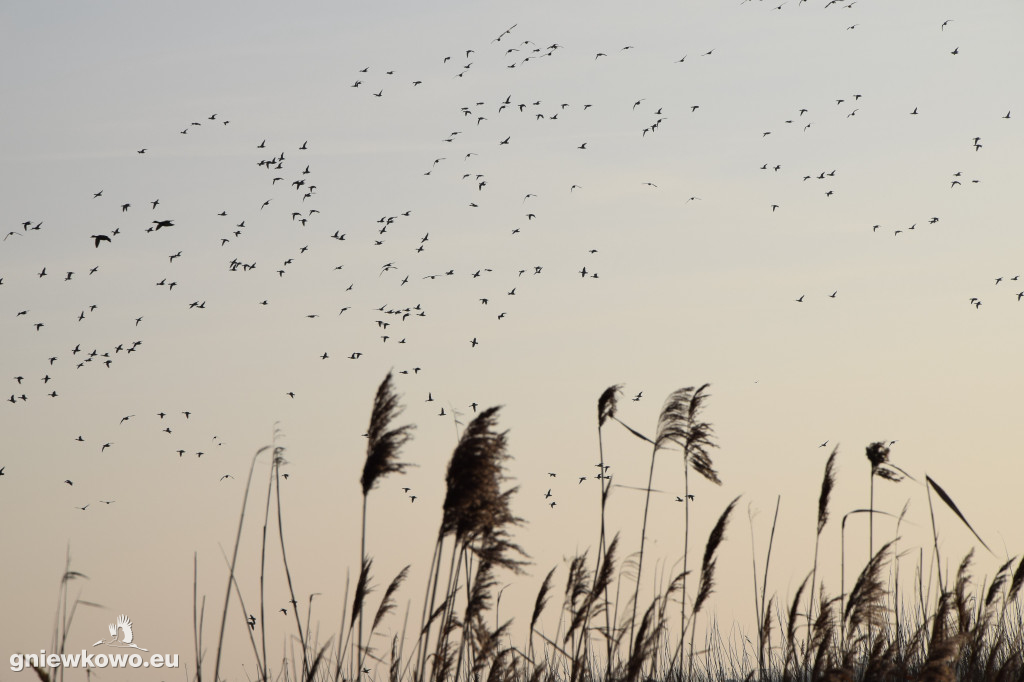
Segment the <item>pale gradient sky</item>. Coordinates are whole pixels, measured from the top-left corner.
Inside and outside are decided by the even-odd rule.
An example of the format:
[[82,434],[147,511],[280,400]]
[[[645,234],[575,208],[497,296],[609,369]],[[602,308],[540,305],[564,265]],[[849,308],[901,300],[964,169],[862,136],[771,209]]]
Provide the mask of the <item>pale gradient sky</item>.
[[[132,615],[140,642],[191,661],[192,559],[197,552],[210,633],[215,632],[248,461],[279,427],[288,462],[283,497],[289,557],[298,594],[320,593],[312,614],[324,640],[338,628],[346,572],[358,569],[359,481],[372,394],[389,369],[422,371],[395,377],[416,434],[404,457],[418,466],[371,493],[369,549],[380,588],[407,562],[414,568],[398,602],[416,612],[444,495],[444,468],[456,440],[451,412],[501,403],[519,490],[514,509],[528,522],[516,536],[534,561],[527,576],[509,576],[501,613],[521,616],[550,567],[597,542],[596,400],[607,385],[625,383],[621,418],[651,435],[664,397],[678,387],[712,383],[706,417],[716,428],[721,488],[693,481],[695,556],[728,500],[743,495],[724,544],[713,605],[720,623],[752,629],[749,508],[761,564],[777,495],[783,495],[769,590],[786,600],[810,569],[817,498],[826,455],[839,442],[839,476],[819,574],[838,593],[839,518],[867,502],[867,443],[894,439],[893,461],[922,481],[926,472],[945,486],[997,556],[979,553],[979,578],[1024,549],[1020,515],[1024,309],[1024,235],[1021,231],[1023,7],[1019,2],[782,3],[627,3],[174,2],[38,3],[19,0],[0,5],[1,158],[0,263],[1,397],[27,395],[0,408],[5,443],[0,448],[0,658],[49,645],[57,587],[69,545],[82,599],[104,605],[77,612],[71,646],[87,647],[123,612]],[[658,456],[647,578],[681,558],[682,468],[676,454]],[[902,541],[911,562],[932,543],[923,487],[881,481],[876,504],[892,514],[911,501]],[[650,451],[619,428],[608,428],[605,455],[618,484],[645,486]],[[617,487],[609,508],[627,553],[638,549],[643,493]],[[254,667],[235,605],[224,674],[235,680]],[[259,526],[246,528],[240,580],[249,604],[256,602]],[[940,508],[941,549],[954,564],[972,545],[969,532]],[[859,567],[868,550],[863,517],[850,521],[848,550]],[[288,605],[275,553],[267,609]],[[275,614],[270,650],[278,653],[294,622]],[[92,350],[111,353],[113,363],[76,366]],[[317,190],[306,201],[289,183],[302,177]],[[94,249],[90,236],[118,228],[115,239]],[[382,314],[419,304],[426,317]],[[894,523],[880,520],[875,539],[892,537]],[[284,152],[283,170],[256,166]],[[175,225],[149,234],[144,228],[164,218]],[[232,258],[258,267],[231,273]],[[399,216],[382,235],[380,216]],[[256,466],[259,491],[270,466]]]

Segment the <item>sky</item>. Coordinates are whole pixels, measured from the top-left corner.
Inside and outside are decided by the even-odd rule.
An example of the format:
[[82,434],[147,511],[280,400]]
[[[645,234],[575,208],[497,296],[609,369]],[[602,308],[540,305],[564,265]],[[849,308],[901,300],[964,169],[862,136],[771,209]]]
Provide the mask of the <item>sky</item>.
[[[619,417],[652,436],[664,398],[677,388],[710,384],[705,417],[715,428],[714,462],[724,485],[691,479],[693,550],[731,499],[741,494],[722,552],[713,607],[720,626],[752,630],[751,543],[761,567],[777,499],[779,514],[768,592],[790,597],[811,567],[818,495],[826,456],[838,445],[838,481],[822,546],[821,578],[838,594],[841,517],[868,504],[868,443],[893,440],[891,460],[915,479],[876,485],[876,506],[895,516],[908,504],[900,532],[903,562],[933,564],[925,474],[951,494],[991,553],[945,508],[936,508],[942,561],[954,564],[974,546],[979,577],[1024,551],[1016,498],[1021,478],[1020,340],[1024,331],[1024,238],[1020,231],[1024,104],[1016,77],[1024,63],[1019,2],[752,2],[624,3],[180,2],[33,3],[16,0],[0,7],[0,76],[5,102],[0,138],[0,319],[3,446],[0,450],[0,654],[48,648],[65,556],[87,578],[74,581],[72,595],[92,604],[76,611],[69,643],[86,648],[123,612],[133,617],[139,641],[192,662],[193,560],[206,604],[206,634],[216,631],[249,462],[264,445],[284,447],[282,502],[287,554],[298,594],[318,593],[311,618],[325,642],[336,627],[359,554],[360,476],[373,393],[390,370],[415,433],[402,455],[414,468],[386,479],[370,494],[368,532],[378,586],[412,564],[399,604],[416,614],[443,502],[445,464],[473,410],[498,405],[509,440],[518,539],[532,561],[525,575],[503,575],[502,613],[522,622],[546,571],[597,545],[598,513],[596,403],[605,387],[622,383]],[[608,516],[629,554],[638,550],[650,449],[612,423],[603,442],[614,482]],[[681,559],[683,469],[679,452],[656,457],[645,589],[649,592]],[[258,591],[260,527],[253,516],[242,534],[239,583],[250,605]],[[236,679],[254,668],[236,602],[229,613],[226,674]],[[863,514],[847,522],[847,551],[859,567],[869,550]],[[271,555],[267,610],[289,606],[278,553]],[[270,461],[257,459],[251,509],[261,509]],[[292,621],[272,624],[272,645],[284,652]],[[875,544],[896,534],[893,518],[878,518]]]

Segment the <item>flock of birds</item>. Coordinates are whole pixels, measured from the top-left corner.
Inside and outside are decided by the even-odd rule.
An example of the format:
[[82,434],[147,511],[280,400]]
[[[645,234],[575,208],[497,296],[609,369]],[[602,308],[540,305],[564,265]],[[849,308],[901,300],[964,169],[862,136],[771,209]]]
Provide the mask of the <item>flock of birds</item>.
[[[10,372],[8,402],[12,411],[31,401],[60,399],[72,373],[102,373],[146,353],[144,333],[157,311],[116,321],[104,317],[106,301],[96,301],[66,313],[83,329],[95,317],[117,331],[117,339],[97,347],[75,338],[50,339],[46,333],[53,320],[19,304],[20,292],[57,277],[72,286],[83,278],[103,278],[108,265],[142,248],[154,274],[148,282],[129,284],[172,299],[174,306],[197,314],[220,307],[272,306],[274,284],[302,270],[313,252],[342,253],[353,242],[367,249],[362,263],[372,263],[372,282],[354,279],[339,286],[341,299],[334,310],[295,312],[295,325],[333,316],[360,326],[373,344],[324,347],[314,358],[321,361],[393,358],[394,349],[433,333],[423,320],[435,312],[421,297],[429,286],[460,279],[481,315],[508,325],[521,309],[525,290],[542,297],[544,279],[555,269],[538,260],[500,268],[482,258],[478,267],[425,269],[414,259],[431,250],[444,228],[433,222],[417,227],[417,209],[404,206],[388,208],[374,223],[339,229],[333,218],[325,225],[314,140],[283,142],[260,138],[252,141],[250,163],[259,170],[252,180],[264,197],[253,204],[226,207],[200,225],[180,217],[182,198],[129,196],[115,187],[99,187],[85,200],[96,220],[119,225],[108,230],[80,235],[81,248],[73,255],[78,267],[58,272],[42,261],[30,271],[0,272],[0,306],[6,338],[32,336],[41,351],[33,362]],[[512,93],[491,102],[470,99],[452,109],[453,125],[439,135],[448,153],[425,158],[424,182],[448,181],[459,186],[464,208],[479,210],[496,190],[489,172],[522,137],[501,127],[509,118],[541,124],[602,115],[601,107],[591,102],[550,101]],[[117,431],[140,423],[164,443],[157,447],[169,456],[200,458],[226,444],[217,435],[205,434],[206,447],[184,446],[175,439],[190,430],[191,409],[180,405],[142,415],[111,416],[105,437],[93,441],[76,434],[74,446],[101,453],[117,447]],[[557,42],[541,45],[519,37],[518,25],[511,25],[478,50],[465,49],[439,58],[446,78],[467,79],[478,70],[481,53],[511,69],[526,69],[556,58],[567,48]],[[191,277],[189,246],[169,245],[176,239],[223,254],[223,267],[231,276],[252,278],[251,289],[272,292],[243,303],[221,299],[216,291],[185,296],[181,290]],[[632,117],[637,143],[646,144],[683,118],[703,116],[713,107],[694,101],[678,112],[656,103],[652,94],[643,98],[623,97],[618,108]],[[575,199],[586,195],[585,187],[569,178],[561,188],[515,188],[521,214],[509,216],[505,238],[521,239],[544,224],[545,216],[535,203],[542,192],[560,192]],[[30,249],[33,238],[52,229],[71,234],[75,226],[50,224],[45,216],[33,216],[12,227],[3,238],[5,267],[41,256]],[[843,190],[841,168],[791,169],[781,162],[768,160],[759,167],[762,172],[791,180],[829,199]],[[395,70],[367,66],[357,69],[348,89],[384,100],[397,87],[428,93],[431,86],[423,79],[402,80]],[[574,252],[559,254],[557,276],[571,275],[587,283],[600,278],[600,245],[580,242]],[[262,253],[252,238],[283,227],[309,240],[288,254]],[[231,122],[213,112],[189,123],[178,132],[188,140],[228,127]],[[849,120],[871,106],[870,98],[854,92],[827,103]],[[814,108],[797,105],[780,127],[815,134]],[[924,215],[917,223],[896,227],[871,224],[865,231],[907,236],[940,222],[940,217]],[[564,154],[589,155],[601,146],[597,139],[578,139],[565,146]],[[675,60],[683,69],[721,54],[711,46]],[[385,287],[403,302],[365,300],[358,295],[364,284],[376,290]],[[982,180],[953,171],[947,191],[964,192]],[[144,174],[146,161],[162,151],[157,143],[129,151]],[[438,406],[437,416],[459,420],[465,410],[477,411],[476,401],[460,406]],[[594,53],[592,61],[604,64],[626,56],[636,45]],[[459,340],[467,354],[488,343],[490,339],[482,332]],[[577,485],[612,478],[606,465],[600,472],[576,476]],[[430,375],[419,363],[396,368],[398,375]],[[320,277],[343,276],[356,268],[340,262]],[[983,140],[980,136],[965,141],[965,152],[982,154]],[[663,191],[658,182],[638,178],[636,184],[652,192]],[[282,386],[278,396],[292,401],[300,396],[292,387]],[[780,128],[750,131],[750,137],[779,136]],[[1019,282],[1019,275],[994,278],[996,286]],[[556,508],[553,487],[543,493],[544,504]],[[679,198],[682,206],[704,199],[687,192]],[[851,8],[858,3],[831,0],[826,7]],[[769,215],[787,210],[784,204],[771,203],[766,208]],[[74,482],[55,473],[54,482],[73,488]],[[418,498],[410,487],[400,490],[413,503]],[[916,106],[906,114],[917,117],[929,113]],[[979,309],[983,300],[974,295],[969,303]],[[435,402],[434,391],[425,391],[427,404]],[[234,479],[231,472],[218,474],[221,481]],[[821,296],[836,301],[839,290]],[[802,292],[794,301],[804,304],[808,296]],[[946,33],[952,18],[937,28]],[[92,501],[74,508],[89,511]],[[1012,121],[1010,111],[996,118]],[[1012,292],[1021,302],[1024,290]],[[579,266],[563,266],[574,258]]]

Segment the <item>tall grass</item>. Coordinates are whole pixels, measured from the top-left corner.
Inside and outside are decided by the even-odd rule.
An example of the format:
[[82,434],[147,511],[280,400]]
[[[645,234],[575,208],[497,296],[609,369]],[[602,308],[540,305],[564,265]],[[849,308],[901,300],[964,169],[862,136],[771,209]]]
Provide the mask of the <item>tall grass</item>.
[[362,491],[362,507],[360,543],[361,570],[353,616],[358,618],[358,633],[357,646],[360,668],[364,661],[363,636],[363,599],[369,579],[370,562],[366,552],[366,533],[367,503],[369,494],[384,476],[394,473],[402,474],[410,464],[400,461],[400,450],[411,438],[412,425],[393,427],[393,422],[403,411],[393,385],[392,375],[390,371],[377,389],[367,433],[367,453],[360,482]]
[[[388,376],[376,396],[361,487],[364,504],[358,578],[351,603],[346,585],[339,630],[323,644],[313,635],[312,602],[299,604],[293,583],[302,584],[302,567],[293,572],[287,563],[279,471],[284,462],[282,447],[260,449],[252,464],[268,449],[273,453],[259,562],[260,586],[253,596],[239,586],[239,545],[244,531],[252,468],[246,486],[233,553],[227,561],[228,583],[213,660],[212,680],[222,681],[224,636],[229,620],[248,631],[258,682],[351,682],[387,678],[389,682],[629,682],[737,679],[768,681],[1024,680],[1024,559],[1004,558],[990,581],[972,581],[973,551],[961,561],[952,585],[924,586],[925,548],[919,548],[916,590],[899,590],[898,533],[871,554],[847,594],[844,534],[848,517],[868,514],[870,543],[874,515],[894,516],[872,506],[845,512],[840,529],[842,581],[838,595],[830,594],[818,576],[818,546],[828,531],[831,497],[837,482],[838,447],[828,458],[818,499],[813,561],[805,567],[794,557],[787,569],[808,573],[790,600],[768,592],[768,570],[776,526],[773,522],[760,586],[751,522],[757,652],[748,656],[744,638],[730,631],[724,638],[712,611],[718,561],[738,496],[721,512],[707,537],[692,604],[686,601],[687,566],[643,605],[638,588],[642,554],[632,575],[629,561],[618,563],[619,533],[611,534],[605,506],[608,485],[604,481],[595,523],[599,530],[595,564],[583,550],[569,561],[561,607],[550,609],[559,568],[551,568],[541,583],[521,641],[513,621],[499,618],[494,594],[503,577],[523,574],[527,556],[512,534],[522,522],[511,510],[517,487],[508,485],[508,432],[499,429],[497,406],[481,411],[460,436],[445,471],[446,490],[433,555],[428,566],[419,627],[407,632],[409,605],[400,630],[395,628],[403,587],[414,566],[405,566],[387,585],[375,611],[370,609],[372,557],[367,553],[365,498],[382,476],[404,470],[398,451],[409,441],[411,426],[392,425],[401,408]],[[265,635],[229,614],[233,595],[245,613],[246,596],[264,613],[263,571],[271,506],[276,517],[285,577],[295,618],[281,671],[270,666]],[[622,425],[660,451],[675,444],[695,471],[718,483],[707,452],[712,446],[710,426],[699,419],[705,387],[674,392],[663,407],[655,440]],[[64,650],[76,606],[90,603],[69,596],[69,583],[83,577],[68,561],[61,580],[52,651]],[[201,682],[207,669],[196,561],[193,600],[195,667],[186,678]],[[873,478],[903,478],[907,473],[888,464],[888,448],[875,442],[867,448]],[[962,524],[975,531],[949,492],[926,476],[926,494],[935,493]],[[616,386],[599,400],[599,449],[601,428],[614,419]],[[42,682],[60,682],[62,671],[35,669]],[[933,507],[935,566],[940,566],[937,516]],[[390,657],[370,645],[377,637],[389,642]],[[680,603],[684,618],[675,637],[673,611]],[[698,645],[698,616],[702,616],[704,645]],[[626,597],[610,586],[626,579]]]
[[[598,565],[603,561],[606,551],[606,519],[607,503],[611,488],[611,477],[606,474],[607,468],[605,462],[603,436],[603,428],[608,419],[614,419],[617,411],[618,397],[621,393],[621,385],[613,385],[605,390],[598,399],[598,424],[599,472],[598,476],[600,500],[600,527],[597,559]],[[611,661],[612,643],[612,628],[609,590],[607,585],[604,590],[604,605],[603,612],[605,623],[605,637],[606,661]]]
[[[814,619],[814,592],[815,594],[819,551],[821,535],[827,523],[829,515],[829,503],[836,479],[835,464],[838,453],[838,444],[833,450],[827,461],[820,491],[817,515],[814,555],[806,617],[807,623],[807,641],[811,639],[812,620]],[[811,653],[811,647],[807,646],[805,651],[804,666],[808,666]]]
[[[666,399],[659,417],[656,436],[653,442],[641,533],[641,540],[631,622],[635,624],[641,582],[648,516],[656,456],[658,452],[672,445],[681,448],[683,455],[683,468],[685,480],[683,562],[681,608],[681,647],[685,635],[689,534],[689,504],[691,500],[689,485],[689,471],[691,467],[698,473],[710,481],[722,485],[710,457],[710,450],[716,446],[712,439],[713,431],[710,424],[701,420],[702,413],[707,396],[708,383],[696,389],[689,387],[676,390]],[[631,624],[630,633],[631,644],[633,639],[633,628]]]

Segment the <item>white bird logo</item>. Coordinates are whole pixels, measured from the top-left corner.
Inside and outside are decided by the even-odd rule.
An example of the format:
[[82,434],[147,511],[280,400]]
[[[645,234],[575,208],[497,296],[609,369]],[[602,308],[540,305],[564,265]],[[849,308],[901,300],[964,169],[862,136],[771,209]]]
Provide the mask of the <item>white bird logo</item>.
[[[132,641],[134,638],[131,620],[127,615],[121,613],[118,617],[116,622],[108,625],[108,630],[111,636],[111,641],[100,640],[92,646],[97,646],[101,644],[105,644],[109,646],[121,648],[135,648],[148,653],[148,650],[140,647]],[[123,636],[123,639],[118,640],[118,632],[119,628]]]

